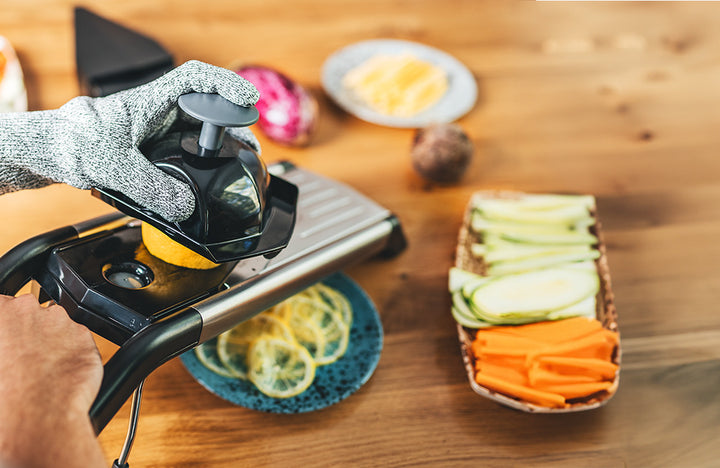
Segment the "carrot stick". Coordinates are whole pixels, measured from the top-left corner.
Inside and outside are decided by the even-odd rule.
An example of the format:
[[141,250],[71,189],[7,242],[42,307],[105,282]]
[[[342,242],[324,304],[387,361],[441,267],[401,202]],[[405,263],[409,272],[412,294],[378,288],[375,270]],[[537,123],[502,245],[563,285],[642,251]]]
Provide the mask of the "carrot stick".
[[510,383],[521,385],[528,385],[528,379],[527,375],[522,368],[515,368],[486,361],[477,361],[476,370],[484,374],[484,375],[498,378]]
[[526,325],[495,327],[487,330],[510,334],[547,343],[559,343],[578,339],[602,329],[602,324],[597,320],[584,317],[575,317],[561,320],[540,322]]
[[485,362],[496,365],[510,367],[519,371],[525,372],[525,355],[515,357],[502,355],[481,355],[476,357],[476,370],[479,363]]
[[541,367],[549,371],[564,374],[569,374],[582,373],[586,375],[596,375],[603,379],[614,379],[618,366],[606,360],[591,358],[580,358],[564,356],[540,356],[535,360]]
[[550,346],[546,347],[534,352],[528,353],[526,364],[529,367],[535,359],[541,356],[563,356],[597,358],[606,360],[610,360],[613,351],[618,342],[617,334],[604,329],[602,329],[581,338]]
[[507,347],[529,349],[534,349],[540,346],[545,346],[544,342],[539,341],[507,333],[478,330],[475,341],[480,343],[484,346],[503,347]]
[[537,352],[537,349],[517,349],[510,347],[499,347],[483,346],[478,348],[478,356],[497,356],[520,357],[526,357],[528,354]]
[[614,383],[604,381],[602,382],[596,382],[572,384],[560,385],[546,385],[538,386],[539,391],[552,392],[561,395],[565,398],[569,399],[585,397],[597,392],[609,389]]
[[541,368],[539,364],[536,361],[533,366],[527,372],[529,382],[532,387],[537,388],[543,387],[541,386],[574,384],[596,382],[600,380],[588,375],[584,375],[580,373],[568,375],[569,374],[560,374]]
[[478,384],[509,396],[518,398],[544,406],[555,407],[563,407],[565,404],[565,398],[558,394],[534,389],[523,385],[519,385],[479,372],[475,374],[475,379]]

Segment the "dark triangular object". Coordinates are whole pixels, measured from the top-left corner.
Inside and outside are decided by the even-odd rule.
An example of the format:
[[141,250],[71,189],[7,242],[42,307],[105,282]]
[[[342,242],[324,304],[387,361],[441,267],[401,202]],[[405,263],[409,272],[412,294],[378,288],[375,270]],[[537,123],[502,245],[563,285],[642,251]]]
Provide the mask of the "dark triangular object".
[[155,41],[145,36],[99,16],[82,7],[75,7],[76,59],[77,71],[82,93],[94,96],[103,96],[149,82],[173,68],[173,60],[171,55]]

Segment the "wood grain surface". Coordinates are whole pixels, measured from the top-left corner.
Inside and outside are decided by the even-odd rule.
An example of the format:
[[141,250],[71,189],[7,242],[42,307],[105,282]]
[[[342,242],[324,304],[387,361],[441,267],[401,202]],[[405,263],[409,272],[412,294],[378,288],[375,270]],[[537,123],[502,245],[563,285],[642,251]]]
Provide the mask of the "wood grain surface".
[[[381,360],[371,380],[349,399],[319,412],[297,415],[263,414],[227,403],[202,388],[175,358],[148,378],[136,442],[129,459],[132,467],[369,466],[711,467],[720,464],[720,267],[720,29],[720,3],[471,1],[209,0],[104,1],[80,2],[100,14],[154,37],[180,61],[198,59],[225,67],[240,63],[266,64],[282,70],[310,89],[320,102],[320,123],[311,145],[303,150],[279,146],[259,135],[266,161],[285,159],[353,186],[398,214],[409,239],[409,249],[392,261],[371,260],[346,271],[375,300],[386,336]],[[542,192],[582,192],[596,195],[608,251],[624,352],[619,391],[605,407],[589,412],[561,415],[523,414],[476,396],[467,383],[445,285],[463,212],[471,193],[480,189],[511,189]],[[452,186],[430,185],[413,173],[409,153],[413,131],[369,125],[343,112],[326,97],[319,82],[323,60],[340,47],[371,38],[400,38],[422,42],[453,54],[475,74],[480,92],[477,106],[457,122],[473,137],[475,157],[462,182]],[[77,94],[71,0],[0,0],[0,32],[14,44],[24,68],[32,110],[56,108]],[[84,191],[58,186],[0,196],[0,251],[47,230],[111,211]],[[127,404],[99,437],[110,463],[119,453],[127,423]],[[109,357],[114,347],[98,339],[102,353]]]

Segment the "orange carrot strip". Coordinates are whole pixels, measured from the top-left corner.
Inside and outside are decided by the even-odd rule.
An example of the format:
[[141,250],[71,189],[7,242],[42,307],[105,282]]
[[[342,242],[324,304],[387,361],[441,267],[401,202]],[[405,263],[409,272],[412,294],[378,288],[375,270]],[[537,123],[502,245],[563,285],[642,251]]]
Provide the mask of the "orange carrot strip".
[[539,341],[511,334],[480,330],[476,335],[475,341],[482,343],[483,346],[506,347],[529,349],[534,349],[540,346],[545,346],[544,342]]
[[609,389],[613,384],[612,382],[596,382],[572,384],[560,385],[548,385],[538,386],[537,388],[542,391],[556,393],[568,399],[585,397],[597,392]]
[[511,367],[510,366],[498,364],[486,361],[477,361],[476,371],[483,373],[485,375],[498,378],[508,382],[520,385],[528,385],[528,378],[524,369]]
[[497,356],[520,357],[525,357],[531,353],[534,353],[540,350],[540,348],[532,350],[519,349],[504,347],[498,347],[484,346],[479,348],[478,356]]
[[476,356],[476,367],[483,362],[487,362],[491,364],[514,368],[519,371],[525,371],[525,355],[515,357],[511,356],[499,355],[482,355],[480,356]]
[[584,317],[575,317],[556,321],[551,321],[539,322],[527,325],[495,327],[490,329],[492,331],[520,336],[530,339],[554,344],[578,339],[596,331],[602,329],[602,324],[597,320]]
[[537,361],[527,372],[529,382],[532,387],[537,388],[549,385],[557,385],[574,384],[595,382],[599,380],[591,376],[580,373],[576,374],[560,374],[541,368]]
[[563,407],[565,404],[565,398],[558,394],[544,391],[540,391],[526,386],[514,384],[498,378],[479,372],[475,376],[476,382],[480,385],[499,392],[509,396],[517,398],[543,406],[552,407]]
[[606,360],[610,360],[613,351],[618,342],[616,334],[604,329],[595,332],[581,338],[550,346],[534,352],[528,353],[526,364],[529,368],[533,361],[541,356],[563,356],[597,358]]
[[564,374],[569,374],[582,373],[586,375],[597,375],[604,379],[614,379],[618,366],[606,360],[591,358],[580,358],[564,356],[540,356],[535,360],[541,367],[549,371]]

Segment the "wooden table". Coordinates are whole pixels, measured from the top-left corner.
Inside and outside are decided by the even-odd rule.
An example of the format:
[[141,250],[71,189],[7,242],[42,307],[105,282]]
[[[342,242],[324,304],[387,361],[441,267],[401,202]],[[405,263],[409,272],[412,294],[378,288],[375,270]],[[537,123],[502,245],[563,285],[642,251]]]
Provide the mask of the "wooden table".
[[[356,187],[399,215],[410,243],[406,252],[393,261],[369,261],[346,271],[376,301],[386,336],[381,361],[370,381],[347,400],[319,412],[297,415],[265,414],[231,405],[203,389],[176,359],[159,368],[147,381],[136,444],[130,456],[131,466],[501,466],[717,466],[720,455],[720,267],[720,90],[720,5],[673,3],[564,3],[448,1],[386,2],[313,0],[169,1],[83,2],[96,12],[156,38],[180,61],[198,59],[226,67],[238,62],[269,64],[289,74],[317,95],[322,117],[312,145],[302,150],[278,146],[259,135],[267,161],[285,159]],[[542,192],[573,191],[596,194],[605,231],[622,335],[623,367],[619,391],[606,407],[590,412],[555,416],[526,414],[501,407],[474,394],[466,381],[445,285],[464,206],[475,189],[508,188]],[[340,47],[369,38],[401,38],[422,42],[453,54],[474,72],[481,92],[477,106],[458,123],[471,135],[477,151],[462,183],[444,188],[426,183],[413,172],[408,155],[413,131],[374,126],[343,113],[322,93],[319,73],[326,57]],[[25,70],[32,110],[56,108],[78,93],[74,64],[71,0],[4,1],[0,13],[0,32],[15,45]],[[60,185],[0,197],[0,252],[39,232],[111,211],[87,193]],[[127,423],[127,405],[99,437],[109,461],[118,456]],[[100,341],[101,351],[108,356],[113,347]]]

